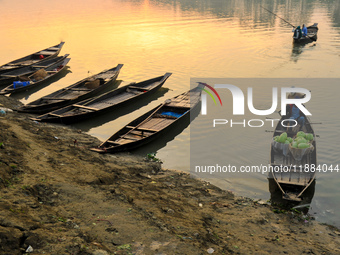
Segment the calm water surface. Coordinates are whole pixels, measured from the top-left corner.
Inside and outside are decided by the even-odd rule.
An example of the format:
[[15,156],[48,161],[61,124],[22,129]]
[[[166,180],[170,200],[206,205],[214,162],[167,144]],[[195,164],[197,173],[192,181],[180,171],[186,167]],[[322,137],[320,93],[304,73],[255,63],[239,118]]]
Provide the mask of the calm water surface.
[[[212,0],[148,1],[128,0],[68,1],[62,0],[55,2],[39,0],[26,1],[20,0],[0,0],[0,65],[27,54],[55,44],[62,40],[66,42],[61,54],[69,53],[71,58],[69,72],[61,79],[32,93],[16,95],[23,103],[27,103],[88,76],[121,63],[125,64],[119,76],[122,86],[133,81],[145,80],[169,72],[173,73],[162,89],[149,101],[143,102],[133,108],[124,111],[122,116],[116,115],[106,116],[79,124],[76,126],[103,140],[133,119],[162,102],[188,89],[191,77],[274,78],[340,78],[340,1],[256,1],[236,0],[232,1]],[[324,175],[318,179],[311,211],[322,221],[340,225],[339,173],[331,176]],[[185,129],[171,141],[165,139],[134,152],[142,155],[157,150],[157,156],[165,162],[163,167],[189,171],[189,127],[181,127]],[[262,176],[251,179],[233,180],[219,180],[214,183],[239,194],[256,198],[269,199],[267,179]],[[260,7],[261,4],[295,25],[319,23],[319,37],[317,42],[293,48],[291,27]],[[336,162],[339,158],[339,147],[335,145],[328,146],[321,140],[327,138],[327,133],[338,134],[339,117],[335,111],[335,118],[331,124],[315,126],[315,131],[326,135],[320,138],[319,157],[328,162]],[[267,157],[260,151],[247,153],[240,161],[249,162],[255,161],[260,157]],[[263,148],[269,159],[269,142]],[[336,100],[336,92],[327,94],[331,99]]]

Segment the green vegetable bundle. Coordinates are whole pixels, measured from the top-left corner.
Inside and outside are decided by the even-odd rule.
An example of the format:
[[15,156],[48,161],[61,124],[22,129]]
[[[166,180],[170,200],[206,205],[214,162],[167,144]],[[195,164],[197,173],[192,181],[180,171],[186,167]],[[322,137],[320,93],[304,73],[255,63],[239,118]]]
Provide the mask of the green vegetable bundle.
[[311,147],[311,144],[314,139],[314,138],[313,134],[309,133],[304,133],[303,131],[299,131],[291,144],[291,145],[293,148],[304,149]]
[[273,141],[284,144],[289,144],[294,148],[302,149],[309,148],[314,138],[313,134],[309,133],[304,133],[303,131],[299,131],[294,139],[290,137],[287,137],[287,133],[285,132],[280,135],[281,136],[275,136]]

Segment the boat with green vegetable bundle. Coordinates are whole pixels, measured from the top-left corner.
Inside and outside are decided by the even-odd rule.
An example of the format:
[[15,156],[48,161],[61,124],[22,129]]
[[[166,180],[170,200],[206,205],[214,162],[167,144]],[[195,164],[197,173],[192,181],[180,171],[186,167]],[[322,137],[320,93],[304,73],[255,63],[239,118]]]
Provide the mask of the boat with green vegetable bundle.
[[311,184],[315,181],[317,162],[315,135],[309,119],[302,113],[305,121],[302,127],[287,116],[282,116],[275,129],[271,145],[271,154],[270,158],[271,166],[269,177],[275,180],[278,188],[282,193],[282,198],[286,200],[294,201],[298,202],[303,200],[303,195]]

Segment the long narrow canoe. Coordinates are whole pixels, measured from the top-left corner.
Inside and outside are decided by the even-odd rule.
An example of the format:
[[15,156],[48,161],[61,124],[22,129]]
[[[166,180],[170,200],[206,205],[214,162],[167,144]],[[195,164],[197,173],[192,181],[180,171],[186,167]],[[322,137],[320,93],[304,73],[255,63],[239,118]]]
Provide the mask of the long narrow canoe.
[[112,153],[134,149],[150,142],[160,136],[164,135],[182,120],[189,118],[191,111],[199,106],[201,92],[202,90],[197,87],[196,88],[186,92],[166,101],[160,105],[134,120],[117,132],[96,148],[90,150],[101,153]]
[[115,67],[107,70],[106,70],[77,82],[67,87],[54,92],[32,102],[19,108],[18,111],[23,112],[36,113],[40,114],[52,111],[59,108],[84,100],[98,93],[107,88],[110,84],[116,80],[123,65],[124,64],[120,64]]
[[41,69],[45,69],[61,61],[66,58],[66,54],[65,56],[61,56],[53,58],[51,58],[41,61],[40,63],[29,66],[19,68],[12,71],[1,74],[0,75],[0,85],[3,86],[7,86],[14,82],[14,81],[27,80],[28,76],[29,76],[37,71]]
[[61,43],[39,51],[29,55],[10,62],[1,66],[0,67],[0,74],[9,71],[19,68],[35,64],[37,64],[43,60],[49,59],[57,56],[61,50],[65,42],[61,42]]
[[8,94],[12,94],[24,91],[26,91],[39,85],[46,82],[63,71],[70,60],[70,58],[66,58],[70,55],[68,54],[64,55],[59,61],[50,66],[46,68],[41,68],[34,73],[29,76],[28,75],[26,80],[22,82],[20,81],[16,81],[2,90],[0,92],[1,95]]
[[306,44],[317,40],[318,27],[318,23],[314,23],[313,25],[307,27],[307,35],[303,35],[299,38],[294,38],[293,36],[293,42],[297,44]]
[[[313,167],[316,167],[317,158],[316,151],[315,134],[308,118],[304,115],[305,120],[306,120],[304,125],[301,129],[306,133],[311,133],[314,137],[312,144],[314,148],[311,152],[305,154],[301,157],[294,157],[291,150],[289,149],[284,152],[275,148],[273,141],[271,148],[271,166],[276,169],[269,174],[269,178],[273,178],[282,193],[282,198],[286,200],[295,201],[302,201],[304,193],[311,184],[315,181],[316,171],[312,171]],[[284,132],[286,132],[288,137],[295,137],[298,131],[293,128],[289,128],[282,126],[281,121],[288,119],[290,118],[287,116],[282,116],[274,132],[274,137],[280,135]],[[284,125],[289,124],[286,120]]]
[[56,122],[66,124],[73,123],[88,118],[96,116],[105,112],[111,111],[111,112],[125,105],[134,103],[134,102],[143,98],[146,96],[151,94],[158,90],[165,82],[172,73],[166,73],[165,75],[137,83],[133,83],[114,90],[106,93],[95,98],[91,98],[84,101],[44,114],[33,119],[37,121],[50,122]]

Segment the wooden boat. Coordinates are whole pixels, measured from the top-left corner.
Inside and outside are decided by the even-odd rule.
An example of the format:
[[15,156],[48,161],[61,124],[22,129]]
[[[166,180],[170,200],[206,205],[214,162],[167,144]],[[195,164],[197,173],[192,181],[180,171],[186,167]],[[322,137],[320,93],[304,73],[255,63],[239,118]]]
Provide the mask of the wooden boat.
[[305,43],[309,43],[317,40],[318,27],[318,23],[314,23],[313,25],[307,27],[307,34],[305,37],[304,35],[300,38],[294,38],[293,36],[294,43],[304,44]]
[[90,150],[101,153],[112,153],[134,149],[148,143],[157,138],[165,134],[172,129],[182,120],[189,120],[190,116],[190,112],[199,106],[201,92],[202,90],[198,87],[193,89],[168,100],[134,120],[117,132],[96,148]]
[[69,54],[66,55],[48,59],[42,61],[38,64],[33,65],[25,67],[19,68],[15,70],[1,74],[0,75],[0,85],[3,86],[7,86],[14,82],[15,81],[27,81],[29,76],[34,73],[41,69],[45,69],[50,67],[51,66],[63,61],[68,55]]
[[[282,193],[282,198],[286,200],[295,201],[302,201],[304,193],[315,180],[316,175],[315,171],[310,171],[314,165],[316,167],[317,156],[316,155],[316,151],[315,134],[308,118],[304,116],[306,121],[302,129],[305,133],[311,133],[314,137],[312,144],[314,148],[310,153],[306,153],[300,160],[296,160],[290,149],[285,153],[276,149],[273,142],[271,148],[271,165],[275,171],[270,171],[269,178],[273,178]],[[283,132],[287,132],[288,137],[294,137],[298,131],[293,128],[289,128],[282,126],[281,121],[290,118],[285,116],[282,116],[274,132],[274,136],[273,137],[281,135]],[[287,120],[284,125],[287,125]]]
[[0,67],[0,74],[6,72],[19,68],[32,65],[37,64],[44,60],[52,58],[57,56],[61,50],[65,42],[61,42],[61,43],[39,51],[29,55],[10,62],[1,66]]
[[158,90],[165,82],[172,73],[166,73],[165,75],[137,83],[130,84],[106,93],[95,98],[91,98],[83,101],[45,114],[33,119],[37,121],[50,122],[57,122],[65,124],[69,124],[88,118],[93,117],[105,112],[112,111],[127,104],[130,104]]
[[302,199],[299,201],[295,201],[284,199],[281,191],[278,187],[277,183],[276,182],[273,178],[268,178],[269,189],[270,195],[270,200],[272,204],[273,205],[277,205],[282,208],[286,208],[288,209],[293,208],[298,210],[302,212],[306,215],[308,212],[314,196],[315,192],[316,180],[313,181],[303,193]]
[[51,65],[46,68],[41,68],[32,74],[26,77],[25,81],[14,81],[13,83],[2,90],[0,92],[1,95],[7,94],[11,94],[28,90],[41,84],[47,81],[61,72],[66,68],[66,66],[70,60],[70,58],[66,58],[70,55],[68,54],[67,54],[61,58],[59,58],[59,61]]
[[40,113],[38,114],[44,113],[78,102],[86,99],[102,91],[107,88],[110,84],[116,80],[123,65],[124,64],[120,64],[115,67],[107,70],[106,70],[77,82],[67,87],[54,92],[32,102],[19,108],[18,111],[21,112]]

